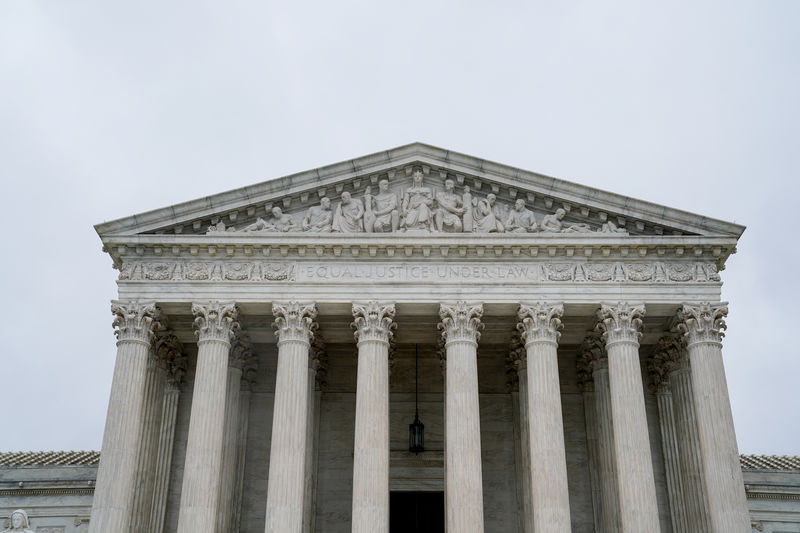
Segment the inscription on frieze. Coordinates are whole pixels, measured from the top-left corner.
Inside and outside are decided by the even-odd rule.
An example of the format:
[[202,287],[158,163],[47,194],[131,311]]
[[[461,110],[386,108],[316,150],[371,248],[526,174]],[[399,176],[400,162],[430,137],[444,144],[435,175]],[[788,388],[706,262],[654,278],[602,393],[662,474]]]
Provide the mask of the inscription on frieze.
[[675,263],[671,262],[589,262],[546,261],[521,263],[475,262],[471,263],[393,262],[358,263],[316,262],[275,262],[218,260],[214,261],[164,262],[132,261],[122,265],[119,281],[259,282],[342,283],[361,281],[375,283],[431,283],[508,282],[541,283],[651,283],[720,282],[716,264],[710,262]]

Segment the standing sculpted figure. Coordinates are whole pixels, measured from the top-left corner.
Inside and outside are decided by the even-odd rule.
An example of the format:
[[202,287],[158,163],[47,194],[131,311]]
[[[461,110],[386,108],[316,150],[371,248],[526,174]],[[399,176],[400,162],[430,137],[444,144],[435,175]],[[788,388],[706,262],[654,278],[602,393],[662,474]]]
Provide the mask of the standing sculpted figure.
[[11,527],[3,531],[3,533],[35,533],[30,528],[29,520],[26,511],[19,509],[12,512],[10,517]]
[[515,203],[514,209],[509,213],[504,225],[507,232],[519,233],[534,232],[538,230],[534,214],[531,210],[527,209],[523,199],[518,199]]
[[352,198],[349,192],[344,191],[341,196],[341,202],[337,207],[333,217],[332,228],[334,232],[349,233],[360,233],[364,231],[363,226],[363,222],[364,208],[360,200]]
[[435,213],[434,220],[436,230],[442,232],[461,232],[463,228],[462,217],[465,211],[463,205],[460,205],[463,199],[454,193],[454,182],[448,178],[444,183],[444,190],[437,193],[436,196],[437,207]]
[[330,204],[330,200],[326,197],[322,197],[319,206],[313,206],[308,210],[306,215],[302,222],[302,229],[305,231],[325,233],[332,231],[332,221],[333,215]]
[[496,199],[495,195],[490,193],[486,198],[478,201],[473,213],[475,221],[474,231],[480,233],[504,232],[504,226],[499,220],[494,211],[494,207]]
[[372,196],[371,191],[371,187],[368,186],[365,191],[365,205],[364,226],[365,232],[393,232],[398,230],[400,217],[397,194],[389,191],[389,181],[384,179],[379,182],[379,191],[377,195]]
[[423,174],[419,169],[413,172],[412,181],[412,186],[405,192],[402,203],[402,215],[403,219],[401,223],[403,230],[425,230],[430,231],[432,222],[432,216],[431,207],[433,203],[433,197],[431,189],[423,185]]

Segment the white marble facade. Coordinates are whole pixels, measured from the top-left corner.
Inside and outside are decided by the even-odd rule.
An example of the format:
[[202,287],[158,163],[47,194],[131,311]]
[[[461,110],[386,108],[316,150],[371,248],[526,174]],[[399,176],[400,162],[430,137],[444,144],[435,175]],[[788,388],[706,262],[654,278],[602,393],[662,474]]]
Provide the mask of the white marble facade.
[[[444,492],[444,522],[450,532],[627,531],[751,531],[720,350],[727,307],[720,300],[720,272],[745,228],[420,144],[411,145],[96,226],[120,275],[113,309],[119,345],[90,526],[91,532],[389,532],[391,492]],[[407,428],[414,415],[414,346],[419,346],[419,411],[426,428],[426,452],[408,453]]]

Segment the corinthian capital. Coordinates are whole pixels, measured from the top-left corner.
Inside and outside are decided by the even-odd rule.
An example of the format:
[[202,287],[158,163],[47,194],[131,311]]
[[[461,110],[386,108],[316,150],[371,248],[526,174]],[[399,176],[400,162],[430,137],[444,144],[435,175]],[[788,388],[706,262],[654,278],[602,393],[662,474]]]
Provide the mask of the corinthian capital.
[[229,354],[229,367],[236,368],[242,370],[247,362],[253,355],[251,348],[249,335],[240,329],[234,336]]
[[615,306],[611,306],[603,305],[598,312],[598,319],[597,330],[601,333],[607,346],[617,343],[625,342],[638,344],[639,338],[641,337],[642,319],[645,313],[645,309],[643,305],[630,305],[625,302],[620,302]]
[[124,302],[112,301],[111,311],[114,316],[112,326],[115,330],[115,334],[119,342],[124,341],[140,342],[149,346],[153,340],[156,332],[160,326],[157,320],[159,311],[154,302],[141,303],[136,301]]
[[154,346],[154,351],[156,356],[162,363],[167,372],[167,381],[170,386],[177,387],[181,384],[186,371],[187,359],[181,343],[175,334],[171,331],[158,337]]
[[699,343],[713,343],[720,344],[725,331],[727,327],[724,320],[728,313],[727,303],[712,304],[708,303],[703,303],[696,305],[684,304],[678,312],[679,322],[677,326],[678,331],[686,338],[688,346]]
[[561,335],[559,330],[563,327],[561,319],[563,315],[563,305],[559,304],[555,305],[542,302],[537,302],[536,304],[530,305],[521,304],[518,311],[518,317],[520,321],[517,325],[517,328],[520,333],[522,341],[526,346],[530,343],[541,342],[556,344]]
[[590,333],[584,339],[580,347],[577,362],[578,383],[586,390],[593,390],[594,374],[596,371],[607,370],[607,355],[605,349],[605,345],[599,333]]
[[395,308],[394,304],[382,304],[376,301],[371,301],[365,304],[361,304],[353,303],[352,308],[354,320],[350,325],[356,329],[354,335],[357,343],[364,341],[376,341],[388,343],[392,340],[393,330],[397,327],[393,320],[395,315]]
[[275,332],[279,344],[288,341],[296,341],[310,344],[317,326],[315,319],[317,316],[317,310],[314,303],[301,303],[293,301],[288,303],[280,302],[273,303],[272,312],[275,317],[273,324]]
[[230,343],[233,337],[235,332],[239,327],[237,320],[238,316],[238,309],[234,303],[230,302],[224,302],[212,301],[203,304],[195,303],[192,304],[192,312],[195,317],[194,324],[196,334],[198,338],[199,342],[208,341],[220,341]]
[[651,383],[651,387],[657,392],[665,391],[669,383],[669,377],[677,370],[681,367],[683,344],[681,338],[677,335],[671,333],[664,336],[659,339],[656,349],[647,364],[647,368]]
[[460,301],[454,304],[440,304],[440,314],[441,322],[438,327],[442,332],[442,336],[445,343],[456,342],[460,341],[465,342],[477,343],[480,338],[480,332],[484,326],[481,322],[483,311],[482,304],[469,304],[463,301]]

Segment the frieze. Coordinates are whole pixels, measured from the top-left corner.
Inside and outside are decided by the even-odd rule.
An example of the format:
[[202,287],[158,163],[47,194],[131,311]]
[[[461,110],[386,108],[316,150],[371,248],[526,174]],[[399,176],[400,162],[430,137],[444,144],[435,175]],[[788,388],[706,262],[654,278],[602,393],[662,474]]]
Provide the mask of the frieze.
[[497,263],[492,262],[450,263],[375,262],[370,263],[300,262],[275,262],[219,260],[199,262],[135,261],[125,263],[119,274],[119,281],[198,281],[221,282],[349,282],[360,280],[391,283],[416,282],[504,282],[645,283],[693,283],[720,282],[720,277],[716,265],[710,262],[673,263],[669,262],[553,262]]

